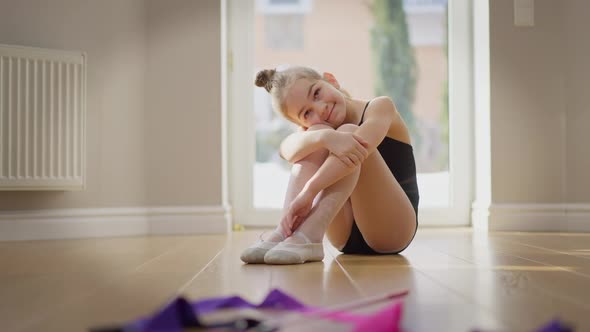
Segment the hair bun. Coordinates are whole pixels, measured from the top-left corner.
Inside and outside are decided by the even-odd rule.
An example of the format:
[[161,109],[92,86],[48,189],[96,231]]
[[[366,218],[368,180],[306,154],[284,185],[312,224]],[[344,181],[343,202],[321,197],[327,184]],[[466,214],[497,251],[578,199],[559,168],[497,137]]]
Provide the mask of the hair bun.
[[272,79],[276,72],[276,70],[274,69],[266,69],[258,72],[255,81],[255,85],[259,87],[264,87],[267,91],[269,93],[272,87]]

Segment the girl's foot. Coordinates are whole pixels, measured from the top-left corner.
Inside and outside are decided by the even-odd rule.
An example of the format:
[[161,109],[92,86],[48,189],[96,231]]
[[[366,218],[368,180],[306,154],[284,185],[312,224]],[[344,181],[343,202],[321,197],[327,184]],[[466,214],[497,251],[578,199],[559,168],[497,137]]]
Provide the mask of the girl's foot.
[[[324,259],[323,242],[312,243],[307,236],[300,231],[295,231],[288,240],[279,243],[266,252],[264,256],[264,263],[269,264],[299,264],[307,262],[320,261]],[[288,241],[291,239],[295,240],[296,237],[298,241]]]
[[276,229],[267,240],[263,240],[261,235],[259,240],[255,243],[243,251],[240,258],[244,263],[259,264],[265,263],[264,258],[266,253],[286,238],[278,231]]

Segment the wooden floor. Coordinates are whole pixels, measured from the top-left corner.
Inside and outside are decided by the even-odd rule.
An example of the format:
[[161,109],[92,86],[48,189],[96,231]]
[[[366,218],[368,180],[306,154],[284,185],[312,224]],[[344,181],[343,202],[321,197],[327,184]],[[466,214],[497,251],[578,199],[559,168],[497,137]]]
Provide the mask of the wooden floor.
[[[501,233],[479,234],[467,229],[438,230],[434,229],[420,229],[413,244],[401,255],[373,257],[342,255],[327,245],[326,257],[323,262],[292,266],[245,265],[239,259],[240,252],[257,238],[260,231],[237,232],[230,235],[170,236],[0,243],[0,331],[85,331],[89,327],[127,321],[149,314],[179,293],[193,300],[213,296],[236,294],[258,303],[270,289],[277,287],[312,305],[331,306],[386,292],[408,289],[410,294],[405,298],[403,325],[408,331],[532,331],[557,317],[574,325],[577,331],[590,331],[590,234],[524,233]],[[331,330],[346,330],[345,326],[331,326]],[[296,330],[312,330],[300,325]]]

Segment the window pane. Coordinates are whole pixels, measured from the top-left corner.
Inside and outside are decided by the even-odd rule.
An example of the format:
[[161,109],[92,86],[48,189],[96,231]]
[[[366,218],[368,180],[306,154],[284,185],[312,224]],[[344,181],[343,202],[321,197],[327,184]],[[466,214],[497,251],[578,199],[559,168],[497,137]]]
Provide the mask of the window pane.
[[[308,2],[305,12],[293,7],[293,13],[275,13],[258,4],[255,19],[255,66],[253,75],[260,69],[280,67],[286,65],[306,65],[319,70],[333,73],[344,88],[356,98],[367,99],[381,95],[390,95],[411,131],[418,172],[418,180],[421,192],[421,206],[447,206],[449,201],[449,151],[447,49],[447,0],[313,0]],[[289,165],[278,156],[279,143],[293,130],[293,125],[272,111],[269,95],[264,89],[253,87],[255,96],[256,126],[256,164],[254,168],[254,204],[256,208],[282,208],[289,173]]]
[[284,50],[303,50],[303,25],[304,15],[300,14],[282,14],[280,15],[265,15],[264,23],[265,29],[264,33],[266,42],[266,48],[273,51]]

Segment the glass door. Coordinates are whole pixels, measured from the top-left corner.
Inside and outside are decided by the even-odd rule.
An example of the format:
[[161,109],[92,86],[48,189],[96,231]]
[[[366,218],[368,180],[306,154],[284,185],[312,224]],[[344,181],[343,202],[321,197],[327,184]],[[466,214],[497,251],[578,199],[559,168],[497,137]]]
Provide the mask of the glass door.
[[468,80],[470,71],[469,10],[467,0],[363,0],[351,1],[323,0],[238,0],[230,2],[230,52],[232,63],[230,70],[230,132],[232,147],[230,166],[235,222],[250,225],[272,225],[278,223],[289,175],[289,164],[278,156],[280,141],[294,130],[293,125],[272,110],[269,95],[265,90],[254,86],[253,81],[257,70],[292,65],[303,65],[335,74],[341,85],[355,97],[369,99],[375,96],[388,95],[392,98],[410,130],[415,153],[420,191],[420,225],[468,225],[470,198],[469,117],[470,93]]

